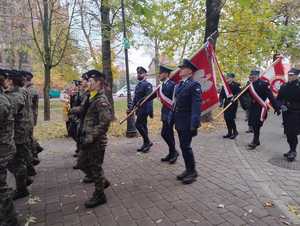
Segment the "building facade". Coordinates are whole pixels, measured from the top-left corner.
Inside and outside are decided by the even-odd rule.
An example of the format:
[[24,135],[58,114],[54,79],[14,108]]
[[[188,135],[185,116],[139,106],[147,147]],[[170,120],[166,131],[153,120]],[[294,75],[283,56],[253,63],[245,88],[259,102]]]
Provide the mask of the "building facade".
[[2,68],[13,69],[32,70],[32,66],[30,55],[30,48],[32,44],[31,31],[31,21],[29,12],[26,0],[1,0],[0,3],[0,67]]

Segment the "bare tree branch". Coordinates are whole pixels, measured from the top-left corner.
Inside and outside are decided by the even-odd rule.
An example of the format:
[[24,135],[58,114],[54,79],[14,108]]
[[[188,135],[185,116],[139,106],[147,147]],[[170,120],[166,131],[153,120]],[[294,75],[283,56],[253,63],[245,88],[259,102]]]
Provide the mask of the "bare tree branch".
[[[40,57],[42,60],[43,64],[45,64],[44,54],[43,53],[39,44],[36,34],[35,25],[34,27],[33,11],[31,3],[31,0],[28,0],[28,6],[30,10],[31,24],[33,36],[33,39],[35,43],[39,53]],[[39,9],[40,11],[40,8]]]

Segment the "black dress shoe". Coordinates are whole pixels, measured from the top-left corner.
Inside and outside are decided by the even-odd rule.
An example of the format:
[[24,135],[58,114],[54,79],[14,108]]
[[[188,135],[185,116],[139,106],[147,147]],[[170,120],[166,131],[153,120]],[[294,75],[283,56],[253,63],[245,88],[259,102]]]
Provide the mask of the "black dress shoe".
[[223,136],[224,139],[229,138],[233,135],[231,134],[227,134]]
[[151,141],[150,143],[145,145],[141,152],[144,153],[145,153],[149,152],[150,148],[154,145],[153,144]]
[[259,141],[258,143],[253,143],[253,142],[249,144],[248,145],[248,150],[253,150],[258,146],[260,145]]
[[169,160],[170,165],[171,164],[175,164],[179,155],[177,151],[176,153],[173,154]]
[[253,130],[251,129],[249,129],[245,132],[248,133],[253,133]]
[[238,136],[238,132],[234,132],[236,133],[232,133],[234,134],[230,136],[229,139],[234,139]]
[[295,161],[297,154],[297,152],[293,151],[289,153],[287,157],[287,159],[290,163],[291,162]]
[[191,171],[193,172],[189,172],[182,180],[182,183],[185,184],[190,184],[194,182],[194,180],[195,182],[198,175],[197,171]]
[[26,188],[22,190],[15,190],[13,194],[13,200],[15,200],[29,196],[29,190],[28,192],[27,188]]
[[80,169],[80,168],[77,164],[73,166],[74,171],[75,170]]
[[145,146],[145,144],[143,144],[139,149],[138,147],[137,152],[142,152]]
[[166,162],[170,160],[171,156],[169,153],[168,155],[163,158],[161,158],[162,163],[163,162]]
[[88,208],[93,208],[100,205],[105,204],[107,201],[106,197],[104,193],[99,193],[95,191],[93,195],[90,199],[85,202],[85,207]]
[[291,151],[291,150],[283,154],[283,157],[287,158]]
[[188,173],[189,172],[185,171],[176,177],[178,181],[179,180],[182,181],[184,177],[188,175]]

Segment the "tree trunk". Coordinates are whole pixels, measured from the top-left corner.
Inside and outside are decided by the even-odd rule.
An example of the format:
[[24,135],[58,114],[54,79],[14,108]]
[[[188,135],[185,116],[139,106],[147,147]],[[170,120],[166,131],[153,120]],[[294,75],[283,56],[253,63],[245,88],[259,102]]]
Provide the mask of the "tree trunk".
[[115,118],[114,105],[112,93],[113,80],[112,71],[111,47],[111,34],[110,13],[110,5],[109,0],[102,0],[101,3],[101,24],[102,44],[102,58],[103,72],[106,76],[106,79],[108,83],[108,89],[106,90],[106,94],[113,108],[113,115]]
[[[205,36],[204,43],[205,43],[208,37],[213,33],[218,30],[220,16],[221,10],[223,6],[223,0],[206,0],[206,23]],[[214,35],[214,37],[212,37],[214,46],[215,47],[217,40],[217,35]]]
[[49,5],[48,0],[43,0],[44,15],[43,26],[42,24],[43,30],[43,34],[44,54],[45,63],[44,66],[44,120],[49,122],[50,118],[50,103],[49,94],[50,88],[51,62],[51,51],[49,43],[50,37],[51,35],[49,29],[49,23],[50,25],[49,16]]
[[50,119],[50,100],[49,96],[50,86],[50,80],[51,68],[46,65],[44,65],[44,90],[43,88],[44,94],[44,119],[45,121],[49,121]]
[[159,40],[155,39],[155,55],[154,62],[155,66],[156,82],[157,87],[159,84],[160,83],[159,78],[157,75],[159,72],[159,63],[160,65],[159,58],[159,46],[158,41]]
[[[206,0],[206,25],[205,34],[204,43],[206,42],[208,37],[213,33],[218,30],[220,15],[220,14],[223,4],[222,0]],[[210,111],[209,113],[208,113],[202,117],[202,121],[207,122],[212,121],[212,115]],[[212,38],[214,47],[216,46],[217,39],[217,35],[214,35]]]

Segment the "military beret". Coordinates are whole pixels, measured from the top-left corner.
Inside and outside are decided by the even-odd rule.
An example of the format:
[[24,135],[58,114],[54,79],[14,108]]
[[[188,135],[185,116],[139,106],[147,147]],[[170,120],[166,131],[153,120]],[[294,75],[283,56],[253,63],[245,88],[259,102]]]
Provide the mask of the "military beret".
[[253,69],[252,71],[251,69],[250,76],[259,76],[260,75],[260,71],[255,69]]
[[13,79],[23,79],[24,77],[24,76],[20,71],[14,70],[9,70],[8,73],[8,78]]
[[138,68],[137,66],[136,72],[137,70],[137,74],[143,74],[147,73],[147,71],[144,67],[140,66]]
[[158,73],[170,73],[174,70],[173,69],[169,67],[164,65],[160,65],[159,67],[159,71],[161,71]]
[[2,69],[0,67],[0,76],[4,76],[6,79],[8,76],[8,70]]
[[235,78],[235,74],[230,72],[228,73],[226,73],[226,77],[233,78]]
[[300,75],[300,69],[295,68],[291,68],[288,73],[289,76],[296,75]]
[[194,72],[198,70],[197,66],[194,65],[191,61],[187,59],[183,59],[182,63],[177,67],[182,68],[188,68],[192,70]]
[[89,78],[104,78],[105,80],[105,75],[102,73],[96,70],[91,70],[87,72],[86,71],[86,76]]
[[20,71],[23,75],[25,77],[29,78],[33,78],[33,74],[31,72],[27,71]]

